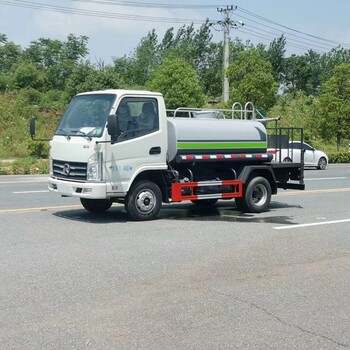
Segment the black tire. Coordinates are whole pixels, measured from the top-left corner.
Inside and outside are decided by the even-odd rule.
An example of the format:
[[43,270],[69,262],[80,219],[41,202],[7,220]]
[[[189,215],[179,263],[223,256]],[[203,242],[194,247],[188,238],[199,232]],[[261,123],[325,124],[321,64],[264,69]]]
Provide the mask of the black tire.
[[293,160],[289,157],[287,157],[283,159],[283,162],[286,162],[291,163],[292,161]]
[[81,203],[85,209],[92,213],[103,213],[107,211],[111,206],[113,202],[109,199],[90,199],[82,198],[80,199]]
[[155,219],[159,212],[161,207],[162,201],[162,195],[158,185],[150,181],[141,181],[133,185],[131,188],[125,202],[125,209],[130,218],[136,221],[140,221],[151,220]]
[[245,189],[243,198],[236,200],[237,207],[241,207],[242,210],[247,212],[254,213],[260,213],[266,211],[269,206],[271,199],[271,186],[267,179],[263,177],[257,177],[252,179],[247,185],[246,189]]
[[318,162],[317,169],[324,170],[326,169],[327,165],[327,161],[325,157],[321,157]]
[[210,208],[214,206],[217,203],[218,199],[203,199],[201,200],[191,200],[191,202],[197,206],[199,208]]

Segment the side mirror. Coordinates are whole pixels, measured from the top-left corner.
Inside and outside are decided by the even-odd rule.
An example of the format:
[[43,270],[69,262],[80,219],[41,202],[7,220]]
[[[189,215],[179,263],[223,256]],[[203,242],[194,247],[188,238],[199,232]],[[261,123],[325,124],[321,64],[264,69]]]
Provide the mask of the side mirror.
[[30,127],[29,125],[30,131],[30,135],[33,140],[34,140],[35,135],[36,131],[35,118],[33,115],[30,121]]
[[114,113],[113,115],[109,115],[108,118],[107,130],[109,135],[113,136],[114,135],[118,135],[120,132],[119,128],[119,124],[117,116]]
[[33,141],[51,141],[51,139],[47,138],[36,139],[35,137],[36,131],[36,119],[33,115],[30,121],[29,129],[30,135]]

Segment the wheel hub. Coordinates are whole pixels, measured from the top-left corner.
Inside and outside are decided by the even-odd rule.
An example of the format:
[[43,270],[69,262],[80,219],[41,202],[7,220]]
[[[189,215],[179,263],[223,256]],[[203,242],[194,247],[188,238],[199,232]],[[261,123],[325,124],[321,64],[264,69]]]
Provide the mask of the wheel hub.
[[261,185],[257,185],[254,189],[252,195],[253,203],[254,201],[255,205],[262,205],[266,202],[267,198],[267,191],[265,187]]
[[136,205],[139,211],[143,213],[147,213],[151,211],[154,208],[155,204],[155,196],[153,192],[149,190],[145,191],[140,192],[136,199]]

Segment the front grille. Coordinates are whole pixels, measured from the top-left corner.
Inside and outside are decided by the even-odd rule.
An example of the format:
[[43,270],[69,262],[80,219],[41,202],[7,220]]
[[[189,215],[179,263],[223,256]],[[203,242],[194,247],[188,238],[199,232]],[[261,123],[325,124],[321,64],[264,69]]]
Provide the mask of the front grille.
[[55,177],[74,180],[81,181],[86,181],[87,177],[87,163],[71,162],[67,161],[53,160],[53,174]]

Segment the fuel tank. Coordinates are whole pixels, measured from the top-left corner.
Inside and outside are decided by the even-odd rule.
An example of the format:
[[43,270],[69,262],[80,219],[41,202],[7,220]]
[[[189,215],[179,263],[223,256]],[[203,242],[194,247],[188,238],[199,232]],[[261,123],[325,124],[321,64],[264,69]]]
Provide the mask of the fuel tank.
[[267,149],[267,135],[265,126],[259,122],[250,120],[212,119],[180,118],[167,118],[168,138],[168,161],[172,162],[177,156],[193,154],[197,155],[230,154],[243,154],[266,153]]

